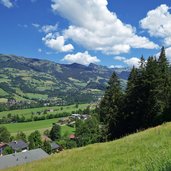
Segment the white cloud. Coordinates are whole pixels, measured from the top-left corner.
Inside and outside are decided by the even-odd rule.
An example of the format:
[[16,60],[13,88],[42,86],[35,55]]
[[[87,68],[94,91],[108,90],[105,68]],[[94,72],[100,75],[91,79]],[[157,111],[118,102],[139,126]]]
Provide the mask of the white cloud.
[[41,47],[40,49],[39,47],[38,52],[41,53],[42,51]]
[[163,4],[161,5],[155,9],[148,12],[146,17],[140,21],[140,24],[143,29],[147,29],[148,32],[151,36],[163,38],[164,40],[165,45],[167,45],[167,46],[171,45],[171,13],[169,12],[170,8],[165,4]]
[[133,66],[137,68],[140,66],[140,59],[136,57],[132,57],[132,58],[127,59],[123,61],[123,62],[129,66],[129,67],[133,67]]
[[171,47],[165,49],[166,55],[170,63],[171,63]]
[[59,34],[55,34],[49,33],[44,37],[42,39],[46,46],[56,51],[61,52],[68,52],[73,50],[75,48],[71,45],[73,44],[65,44],[65,38],[63,36],[59,36]]
[[36,23],[32,23],[32,26],[36,28],[39,28],[40,26],[40,25]]
[[11,1],[9,0],[0,0],[0,3],[4,5],[5,7],[9,8],[13,7],[13,5]]
[[109,11],[107,7],[108,3],[107,0],[88,0],[84,1],[80,0],[74,0],[70,1],[66,0],[52,0],[52,4],[51,6],[54,12],[59,13],[71,23],[69,27],[63,31],[63,36],[67,39],[72,39],[73,41],[87,49],[101,51],[107,54],[114,54],[127,53],[132,48],[142,48],[151,49],[158,48],[158,45],[152,42],[145,37],[137,36],[135,29],[131,25],[125,24],[120,20],[118,19],[116,14]]
[[[166,56],[169,62],[171,63],[171,47],[169,47],[165,49]],[[158,58],[160,54],[160,52],[156,54],[157,59]]]
[[43,27],[39,30],[45,33],[48,33],[56,31],[58,27],[58,24],[54,24],[56,25],[47,25],[41,26]]
[[108,67],[111,68],[118,68],[119,69],[120,68],[124,68],[124,66],[120,65],[112,65]]
[[85,51],[84,53],[79,52],[75,54],[69,54],[65,56],[62,60],[63,61],[67,61],[69,63],[78,63],[80,64],[87,65],[91,63],[97,63],[101,61],[95,56],[91,56],[88,52],[89,51]]
[[18,24],[19,27],[28,28],[28,25],[26,24]]
[[121,61],[127,60],[125,59],[127,58],[120,56],[116,56],[115,55],[114,60]]
[[124,57],[119,56],[115,56],[117,57],[114,57],[114,61],[115,60],[122,62],[127,65],[129,66],[127,67],[133,67],[133,66],[137,68],[140,66],[140,59],[136,57],[128,58],[128,59]]

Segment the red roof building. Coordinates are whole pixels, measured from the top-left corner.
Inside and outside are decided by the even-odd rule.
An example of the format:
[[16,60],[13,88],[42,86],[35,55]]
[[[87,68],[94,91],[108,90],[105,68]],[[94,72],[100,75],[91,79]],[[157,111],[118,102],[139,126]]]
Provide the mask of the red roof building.
[[75,134],[70,134],[69,137],[71,139],[75,139]]

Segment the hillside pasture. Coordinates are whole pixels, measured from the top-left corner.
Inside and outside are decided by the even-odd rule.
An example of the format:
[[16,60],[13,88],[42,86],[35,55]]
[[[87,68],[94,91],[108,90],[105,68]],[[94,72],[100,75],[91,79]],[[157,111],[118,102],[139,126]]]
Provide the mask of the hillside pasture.
[[46,170],[55,171],[57,170],[60,171],[116,171],[170,171],[171,169],[171,123],[168,123],[145,131],[130,135],[121,139],[106,143],[102,143],[91,145],[86,146],[86,147],[69,150],[51,156],[45,159],[20,166],[14,167],[16,168],[7,169],[7,171],[48,171]]

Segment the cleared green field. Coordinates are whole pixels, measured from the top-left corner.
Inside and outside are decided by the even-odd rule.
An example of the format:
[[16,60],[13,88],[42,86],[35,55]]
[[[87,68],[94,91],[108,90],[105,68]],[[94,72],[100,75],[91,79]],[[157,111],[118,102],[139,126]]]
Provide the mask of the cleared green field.
[[[32,113],[39,112],[44,112],[45,110],[52,109],[55,111],[53,112],[48,112],[48,114],[54,114],[66,112],[72,113],[70,112],[75,111],[80,109],[84,109],[90,104],[80,104],[78,108],[75,107],[75,105],[66,106],[62,106],[63,109],[61,111],[61,106],[47,107],[34,108],[28,109],[16,110],[6,111],[0,112],[0,118],[4,117],[2,116],[6,116],[10,113],[12,115],[16,115],[18,114],[19,116],[23,116],[22,115],[26,117],[27,118],[31,118]],[[37,116],[36,114],[35,116]]]
[[7,101],[7,99],[5,98],[0,98],[0,103],[6,103]]
[[26,96],[31,99],[33,98],[36,99],[47,99],[48,97],[48,95],[37,94],[29,93],[25,93]]
[[4,96],[8,95],[8,93],[2,89],[0,87],[0,95],[1,97]]
[[46,170],[53,171],[170,171],[171,169],[171,122],[166,124],[162,125],[155,128],[149,129],[145,131],[134,134],[112,142],[90,145],[82,148],[67,150],[58,154],[53,155],[45,159],[39,161],[8,169],[8,171],[48,171]]
[[[36,130],[39,130],[42,135],[43,133],[46,129],[51,129],[53,123],[55,123],[59,120],[57,119],[49,119],[47,120],[37,121],[21,123],[2,124],[0,126],[5,126],[11,134],[12,135],[16,135],[17,133],[17,132],[21,131],[25,133],[27,135],[28,135],[32,132]],[[66,126],[62,126],[61,129],[62,136],[63,135],[67,133],[68,134],[73,133],[73,132],[75,129],[71,127]]]

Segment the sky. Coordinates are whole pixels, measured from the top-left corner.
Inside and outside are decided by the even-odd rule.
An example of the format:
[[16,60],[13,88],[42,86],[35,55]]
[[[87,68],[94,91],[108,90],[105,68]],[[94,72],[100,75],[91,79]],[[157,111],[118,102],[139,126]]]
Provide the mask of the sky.
[[86,65],[93,63],[110,67],[118,67],[116,68],[139,66],[139,58],[143,55],[146,60],[150,56],[158,56],[162,46],[166,47],[166,55],[171,63],[171,0],[131,0],[127,1],[123,0],[0,0],[0,54],[12,54],[20,56],[50,60],[59,63],[74,63],[74,62]]

